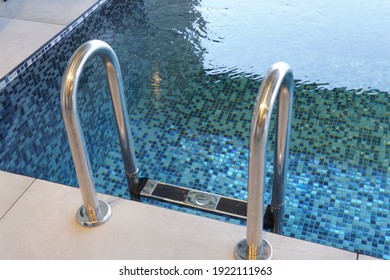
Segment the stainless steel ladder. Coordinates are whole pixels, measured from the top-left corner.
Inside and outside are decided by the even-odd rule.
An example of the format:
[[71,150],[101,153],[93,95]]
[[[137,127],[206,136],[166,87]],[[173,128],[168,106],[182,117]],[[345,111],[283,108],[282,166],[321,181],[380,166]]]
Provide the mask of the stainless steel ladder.
[[108,81],[116,122],[129,190],[137,189],[139,182],[137,165],[132,142],[132,138],[128,118],[127,108],[124,96],[123,89],[122,78],[119,63],[116,55],[112,48],[104,42],[99,40],[91,40],[80,46],[73,54],[68,63],[65,71],[63,77],[61,89],[61,100],[62,112],[68,139],[71,150],[77,177],[83,200],[83,204],[79,209],[77,213],[77,219],[80,224],[86,226],[94,226],[99,225],[108,220],[111,214],[110,206],[105,201],[98,201],[92,172],[83,134],[80,123],[77,105],[77,92],[79,80],[81,74],[87,61],[92,57],[96,55],[100,57],[104,64]]

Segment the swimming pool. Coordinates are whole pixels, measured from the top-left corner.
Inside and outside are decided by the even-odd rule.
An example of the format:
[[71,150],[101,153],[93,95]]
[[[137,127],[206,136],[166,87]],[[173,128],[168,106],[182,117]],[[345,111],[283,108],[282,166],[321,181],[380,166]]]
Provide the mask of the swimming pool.
[[[285,3],[270,4],[247,0],[238,7],[231,1],[117,1],[101,1],[52,42],[22,64],[15,74],[0,80],[1,121],[0,169],[71,185],[77,185],[60,112],[59,89],[65,64],[74,50],[85,41],[96,38],[108,42],[116,52],[121,63],[137,157],[140,164],[142,176],[173,184],[246,200],[247,169],[250,116],[262,75],[274,61],[284,60],[292,66],[296,79],[296,85],[290,149],[290,161],[284,234],[295,237],[382,258],[390,258],[390,183],[389,174],[390,144],[389,68],[381,56],[390,44],[385,40],[386,26],[375,35],[371,29],[363,39],[358,33],[345,40],[339,39],[352,27],[362,32],[371,26],[366,23],[362,29],[351,23],[357,15],[342,14],[338,8],[327,5],[315,7],[304,1],[298,5]],[[88,128],[86,138],[99,191],[119,196],[128,196],[121,159],[102,67],[97,61],[92,61],[83,78],[86,82],[81,84],[80,109],[83,125]],[[334,29],[343,16],[348,16],[344,30]],[[336,34],[339,41],[325,36],[315,28]],[[378,42],[369,46],[371,52],[365,53],[359,46],[373,42]],[[380,21],[380,13],[386,14],[386,7],[374,11]],[[305,12],[299,17],[301,5],[307,5]],[[287,22],[277,27],[278,18],[282,18]],[[358,4],[347,11],[360,11]],[[328,9],[332,10],[330,19],[326,17]],[[314,34],[309,38],[299,37],[305,34]],[[268,179],[272,173],[271,164],[268,169]],[[190,210],[168,205],[182,211]]]

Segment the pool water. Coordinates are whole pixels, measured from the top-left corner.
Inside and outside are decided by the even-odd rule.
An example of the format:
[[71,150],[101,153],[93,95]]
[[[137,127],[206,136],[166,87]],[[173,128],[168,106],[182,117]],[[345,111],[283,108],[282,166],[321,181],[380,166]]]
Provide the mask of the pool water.
[[[134,1],[102,1],[61,35],[61,41],[50,48],[28,68],[12,80],[8,78],[0,80],[5,86],[0,91],[2,111],[0,139],[3,149],[0,153],[1,169],[75,186],[77,183],[60,113],[59,94],[62,73],[71,54],[80,44],[90,39],[101,39],[110,44],[117,53],[121,65],[136,153],[142,176],[168,183],[247,200],[250,117],[262,76],[273,62],[282,60],[290,64],[295,76],[295,91],[292,120],[286,209],[283,234],[294,237],[390,260],[390,102],[389,88],[390,59],[383,63],[390,41],[383,37],[390,25],[384,24],[381,30],[371,29],[377,21],[389,21],[386,16],[389,5],[366,9],[366,13],[372,12],[376,16],[361,22],[362,7],[355,3],[347,11],[348,1],[339,7],[321,0],[317,6],[307,1],[297,4],[282,0],[272,4],[260,1],[240,1],[240,7],[233,1]],[[128,197],[119,145],[101,63],[97,59],[91,61],[82,78],[79,104],[98,191],[117,196]],[[268,152],[266,201],[269,197],[271,183],[273,152]],[[217,218],[222,217],[149,200],[146,202]],[[269,151],[273,149],[275,126],[270,131]],[[239,220],[223,218],[230,222],[243,223]]]

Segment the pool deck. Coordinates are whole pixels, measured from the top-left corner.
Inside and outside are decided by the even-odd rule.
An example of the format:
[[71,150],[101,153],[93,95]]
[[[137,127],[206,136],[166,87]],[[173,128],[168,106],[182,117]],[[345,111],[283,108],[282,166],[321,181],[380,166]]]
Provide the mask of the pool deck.
[[[100,198],[106,201],[112,206],[113,214],[109,221],[99,227],[91,228],[82,227],[76,222],[75,213],[82,203],[80,190],[37,179],[0,171],[0,259],[234,259],[233,250],[238,241],[245,237],[245,227],[226,223],[202,217],[194,216],[136,202],[99,194]],[[50,0],[14,0],[0,3],[0,77],[5,75],[94,3],[96,0],[72,0],[68,1]],[[364,260],[373,258],[329,247],[287,237],[264,233],[266,239],[272,244],[274,251],[274,259],[309,259]]]
[[[112,208],[112,216],[105,224],[92,228],[83,227],[77,223],[75,216],[77,210],[82,204],[81,193],[77,188],[69,187],[41,180],[0,171],[0,259],[131,259],[135,260],[174,259],[214,259],[225,260],[234,259],[233,251],[235,246],[246,235],[245,227],[231,224],[123,199],[99,194],[99,198],[109,203]],[[316,260],[351,260],[372,258],[343,250],[265,232],[264,236],[271,244],[274,250],[273,259]]]
[[5,75],[36,50],[54,36],[91,6],[98,1],[94,0],[76,0],[62,1],[56,0],[52,1],[48,0],[14,0],[5,2],[0,0],[0,78]]

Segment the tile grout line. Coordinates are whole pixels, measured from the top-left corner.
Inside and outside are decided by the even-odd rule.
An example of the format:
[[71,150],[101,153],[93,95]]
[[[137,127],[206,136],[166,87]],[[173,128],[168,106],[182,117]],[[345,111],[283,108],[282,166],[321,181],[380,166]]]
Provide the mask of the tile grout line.
[[14,206],[20,199],[29,189],[32,185],[33,184],[36,182],[37,178],[34,178],[34,179],[22,193],[16,200],[8,209],[0,218],[0,222]]
[[32,23],[36,23],[47,24],[59,26],[66,26],[70,24],[68,23],[58,23],[43,21],[29,19],[23,18],[14,17],[0,16],[0,19],[15,20],[27,22]]

